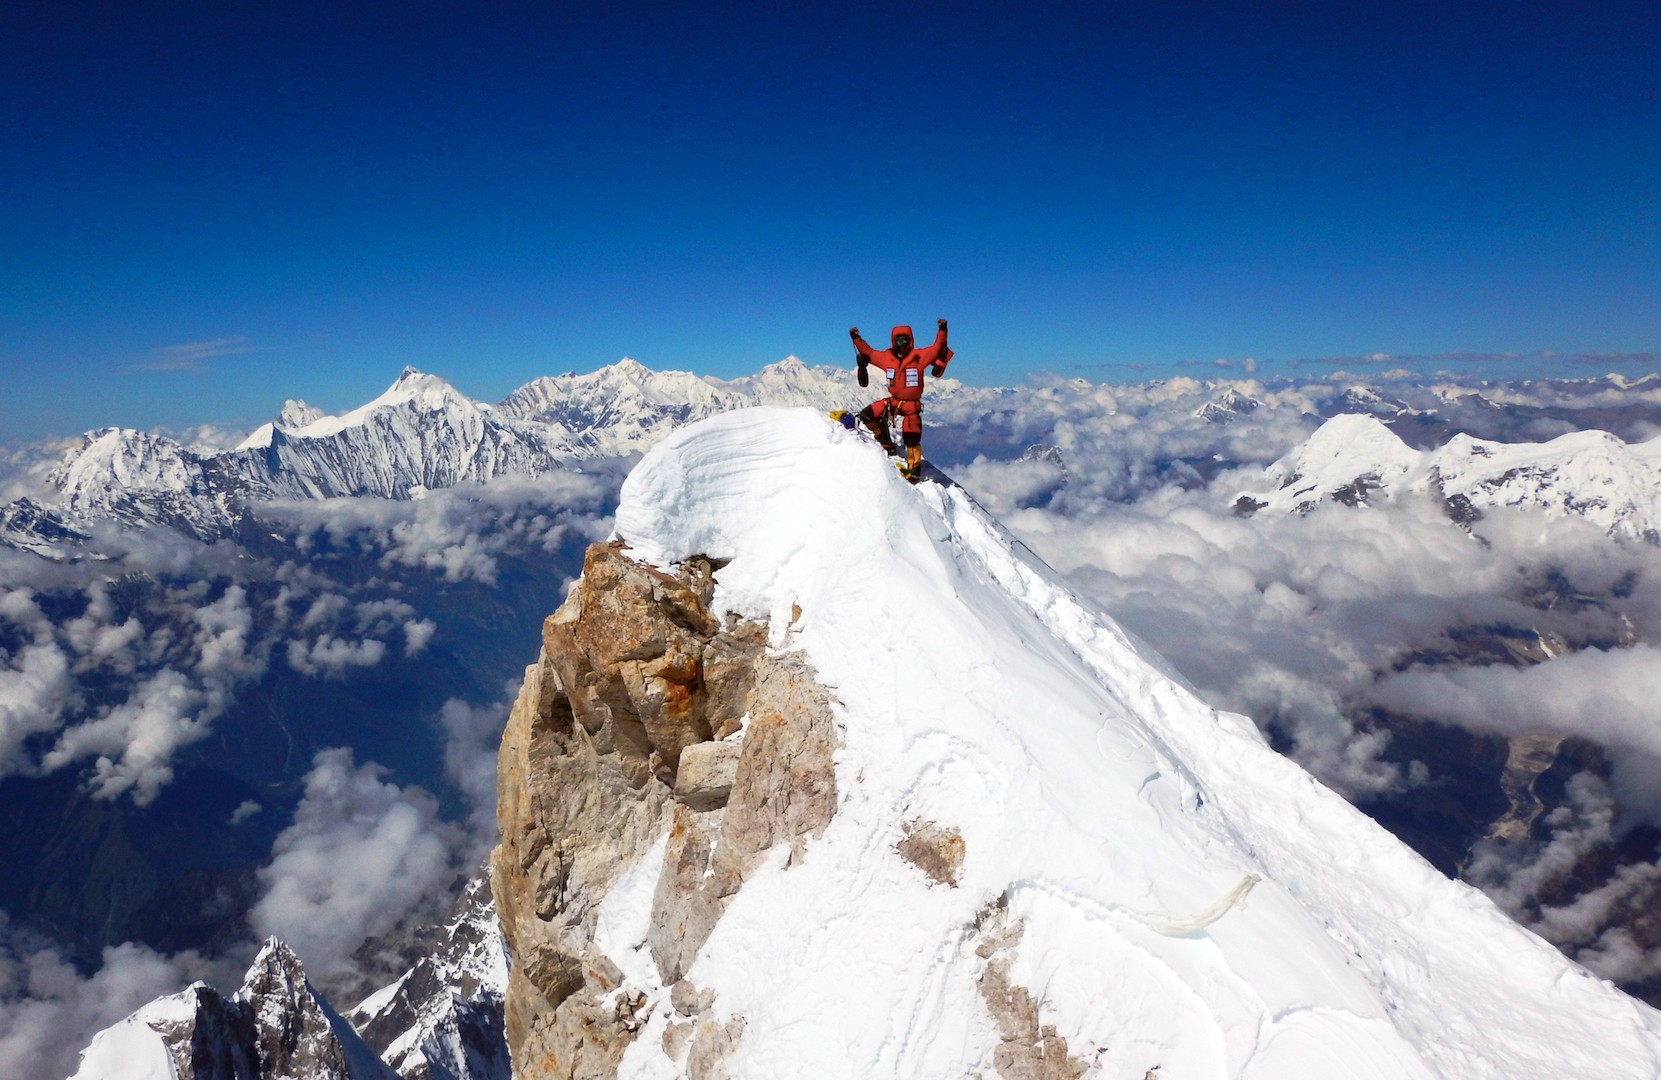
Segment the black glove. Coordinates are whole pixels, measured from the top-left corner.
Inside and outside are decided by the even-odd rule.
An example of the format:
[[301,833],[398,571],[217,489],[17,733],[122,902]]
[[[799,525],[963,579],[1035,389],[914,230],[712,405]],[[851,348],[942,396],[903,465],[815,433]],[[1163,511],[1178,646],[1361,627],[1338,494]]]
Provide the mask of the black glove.
[[938,328],[941,330],[947,330],[947,320],[943,318],[937,319]]
[[850,338],[854,340],[858,340],[860,335],[859,330],[856,326],[849,329]]
[[869,382],[868,369],[868,362],[865,357],[861,356],[857,360],[857,378],[858,384],[862,387],[867,387]]
[[931,366],[931,374],[936,378],[942,377],[945,370],[945,365],[941,363],[937,363]]

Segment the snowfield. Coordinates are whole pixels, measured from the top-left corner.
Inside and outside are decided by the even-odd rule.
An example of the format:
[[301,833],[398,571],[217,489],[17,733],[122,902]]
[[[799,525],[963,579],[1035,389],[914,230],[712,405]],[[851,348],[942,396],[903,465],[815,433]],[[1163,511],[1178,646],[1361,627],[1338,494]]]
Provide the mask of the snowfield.
[[[806,409],[760,408],[717,416],[674,433],[649,453],[625,483],[615,529],[635,556],[664,566],[696,553],[732,561],[718,572],[715,610],[770,620],[773,648],[801,650],[839,702],[838,810],[827,831],[787,868],[782,849],[734,898],[687,976],[744,1028],[727,1066],[735,1077],[951,1077],[991,1075],[1001,1033],[979,984],[1000,959],[1089,1076],[1188,1078],[1632,1078],[1661,1076],[1661,1015],[1594,977],[1510,920],[1476,890],[1452,881],[1265,743],[1248,719],[1207,708],[1165,664],[1074,593],[954,486],[906,484],[874,444]],[[623,1061],[627,1077],[682,1076],[662,1047],[670,1005],[643,939],[657,861],[650,856],[607,897],[601,935],[637,989],[658,1005]],[[964,855],[954,885],[933,881],[896,851],[909,826],[959,831]],[[995,940],[1003,917],[1020,933]]]

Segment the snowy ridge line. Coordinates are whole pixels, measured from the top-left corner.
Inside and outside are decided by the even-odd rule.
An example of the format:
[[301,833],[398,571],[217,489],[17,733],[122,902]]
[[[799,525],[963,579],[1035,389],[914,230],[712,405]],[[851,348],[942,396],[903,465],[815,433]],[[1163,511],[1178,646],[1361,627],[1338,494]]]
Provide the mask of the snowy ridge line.
[[[699,553],[727,561],[715,575],[717,609],[768,621],[772,648],[799,648],[838,703],[837,813],[799,861],[772,860],[743,883],[686,976],[716,994],[718,1020],[743,1017],[745,1032],[726,1064],[734,1077],[797,1075],[810,1060],[837,1078],[990,1075],[1000,1056],[1033,1052],[1042,1026],[1081,1074],[1139,1077],[1158,1064],[1171,1075],[1259,1080],[1320,1075],[1325,1080],[1556,1080],[1569,1075],[1661,1075],[1661,1015],[1579,970],[1468,887],[1451,881],[1267,744],[1249,720],[1210,708],[1109,618],[1079,598],[964,495],[950,486],[905,484],[878,448],[807,410],[760,409],[683,428],[646,455],[625,483],[614,526],[638,557],[665,566]],[[951,882],[928,872],[898,842],[927,828],[955,839]],[[629,1075],[672,1076],[673,1064],[642,1041],[628,1061],[665,1067]],[[1025,1019],[989,1011],[1024,999]]]
[[[1137,728],[1165,751],[1160,764],[1203,762],[1216,767],[1216,774],[1202,778],[1185,765],[1176,770],[1188,796],[1180,812],[1217,819],[1236,847],[1229,860],[1257,867],[1238,887],[1241,896],[1264,877],[1303,905],[1338,917],[1326,930],[1355,956],[1352,963],[1410,1027],[1447,1058],[1444,1064],[1466,1068],[1481,1059],[1468,1048],[1437,1045],[1438,1017],[1414,1009],[1419,1000],[1395,994],[1391,987],[1404,973],[1388,969],[1385,960],[1367,945],[1391,937],[1399,924],[1426,924],[1437,905],[1391,906],[1388,896],[1363,890],[1342,907],[1320,903],[1318,883],[1353,867],[1360,851],[1388,859],[1392,876],[1415,881],[1421,891],[1491,922],[1503,932],[1474,942],[1484,959],[1483,973],[1507,971],[1509,978],[1549,987],[1550,996],[1571,1008],[1567,999],[1582,999],[1586,1008],[1610,986],[1572,963],[1568,966],[1556,949],[1505,918],[1476,889],[1448,880],[1404,844],[1387,848],[1357,842],[1356,831],[1380,829],[1287,759],[1264,753],[1244,754],[1228,747],[1238,741],[1267,745],[1247,718],[1210,709],[1130,643],[1123,630],[1057,583],[1036,558],[1020,552],[1004,531],[958,489],[919,490],[950,531],[953,546],[971,553],[989,577],[1026,606],[1082,659],[1125,706]],[[1243,796],[1272,785],[1278,798],[1292,798],[1307,828],[1289,833],[1264,834]],[[1390,957],[1388,968],[1414,962],[1411,981],[1473,983],[1484,976],[1437,969],[1433,974],[1423,956],[1414,961],[1403,953]],[[1629,1024],[1636,1030],[1655,1030],[1655,1019],[1640,1001],[1624,998]],[[1598,1047],[1562,1047],[1591,1070],[1601,1060]],[[1649,1075],[1661,1075],[1661,1048],[1646,1047]],[[1161,725],[1156,733],[1139,718],[1154,717]],[[1514,1063],[1520,1072],[1533,1063],[1521,1058]]]

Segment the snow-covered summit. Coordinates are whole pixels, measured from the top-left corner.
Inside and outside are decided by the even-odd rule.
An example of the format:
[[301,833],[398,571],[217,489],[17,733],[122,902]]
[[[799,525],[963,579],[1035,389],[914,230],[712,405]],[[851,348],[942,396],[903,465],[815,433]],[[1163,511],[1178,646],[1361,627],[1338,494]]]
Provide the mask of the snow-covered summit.
[[[1266,745],[1249,721],[1205,707],[1164,664],[1077,596],[954,486],[904,484],[875,446],[805,410],[763,409],[679,430],[650,452],[625,483],[615,528],[634,556],[665,566],[697,554],[717,560],[713,609],[769,622],[774,649],[799,650],[837,701],[836,811],[826,830],[797,857],[773,859],[734,896],[685,977],[714,996],[715,1022],[743,1021],[725,1065],[732,1076],[789,1076],[810,1061],[821,1076],[988,1076],[1005,1040],[985,993],[989,981],[1035,1002],[1039,1020],[1062,1038],[1076,1075],[1229,1077],[1550,1078],[1589,1075],[1655,1076],[1661,1068],[1661,1015],[1581,970],[1465,885],[1448,880],[1373,822]],[[645,946],[613,956],[650,1018],[623,1060],[626,1075],[676,1076],[663,1036],[674,1016]],[[658,874],[648,859],[607,899],[599,917],[617,942],[637,942]],[[955,837],[956,875],[933,876],[903,852],[911,836]]]
[[656,371],[630,358],[588,373],[540,377],[519,388],[497,405],[503,416],[547,425],[564,452],[574,457],[618,456],[643,451],[676,427],[727,411],[757,405],[807,405],[827,409],[851,403],[852,371],[808,366],[793,355],[763,368],[758,374],[727,381],[683,371]]
[[1421,452],[1410,447],[1373,415],[1345,414],[1331,418],[1298,447],[1264,472],[1273,490],[1244,493],[1251,505],[1277,512],[1305,512],[1325,501],[1356,503],[1430,492],[1463,516],[1500,506],[1538,509],[1554,516],[1573,514],[1587,518],[1617,537],[1653,540],[1661,536],[1661,437],[1631,445],[1604,431],[1589,430],[1568,433],[1545,443],[1501,443],[1458,434],[1440,448]]
[[347,1080],[397,1080],[397,1074],[376,1058],[353,1029],[332,1010],[312,988],[297,957],[283,942],[268,938],[251,965],[241,988],[228,998],[201,981],[176,994],[156,999],[94,1037],[71,1080]]
[[489,411],[491,407],[474,401],[457,391],[446,379],[406,366],[391,386],[383,393],[369,402],[337,417],[321,416],[291,432],[293,437],[313,439],[333,436],[346,429],[366,425],[391,410],[401,407],[424,413],[459,414],[468,416]]
[[70,527],[109,517],[127,524],[165,524],[205,539],[226,535],[248,503],[281,498],[307,499],[355,495],[404,500],[431,489],[487,481],[503,475],[536,476],[561,467],[568,455],[544,425],[520,422],[460,393],[445,379],[407,366],[386,391],[364,405],[332,417],[301,401],[287,400],[276,422],[263,424],[229,452],[198,452],[160,435],[115,428],[89,433],[48,477],[65,521]]

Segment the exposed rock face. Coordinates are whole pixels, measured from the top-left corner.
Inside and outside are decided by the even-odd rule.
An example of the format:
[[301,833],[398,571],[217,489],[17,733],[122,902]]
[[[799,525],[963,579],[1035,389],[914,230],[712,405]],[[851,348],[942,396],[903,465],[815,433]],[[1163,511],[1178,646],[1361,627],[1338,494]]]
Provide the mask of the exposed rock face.
[[982,912],[975,926],[980,935],[975,951],[986,963],[980,982],[981,997],[998,1026],[1001,1041],[994,1053],[993,1064],[1001,1080],[1077,1080],[1087,1072],[1085,1064],[1070,1054],[1068,1044],[1053,1025],[1040,1023],[1037,1003],[1030,992],[1010,977],[1013,956],[1023,934],[1022,924],[1009,918],[1006,906],[997,904]]
[[837,737],[828,697],[798,654],[768,652],[766,627],[738,620],[727,626],[711,611],[716,565],[696,557],[671,574],[634,562],[617,543],[591,547],[581,580],[566,603],[544,623],[542,656],[530,668],[504,734],[499,764],[499,819],[503,841],[493,855],[493,890],[512,961],[506,1001],[506,1029],[516,1077],[609,1077],[653,1006],[594,941],[599,908],[609,889],[667,834],[647,938],[663,987],[672,987],[678,1019],[665,1038],[666,1049],[693,1076],[722,1076],[720,1060],[742,1033],[742,1022],[709,1016],[714,997],[681,980],[728,903],[765,852],[782,843],[793,860],[828,823],[837,803],[832,759]]
[[395,1080],[395,1076],[311,987],[299,962],[285,944],[269,939],[248,971],[242,990],[229,999],[202,982],[150,1004],[98,1036],[84,1054],[75,1080],[109,1080],[141,1071],[131,1057],[151,1053],[157,1036],[176,1076],[210,1080]]
[[419,941],[428,950],[396,982],[366,999],[345,1015],[372,1050],[383,1057],[404,1080],[508,1080],[510,1069],[503,1032],[503,996],[506,984],[506,959],[487,881],[481,876],[468,884],[449,921],[437,928],[433,939]]

